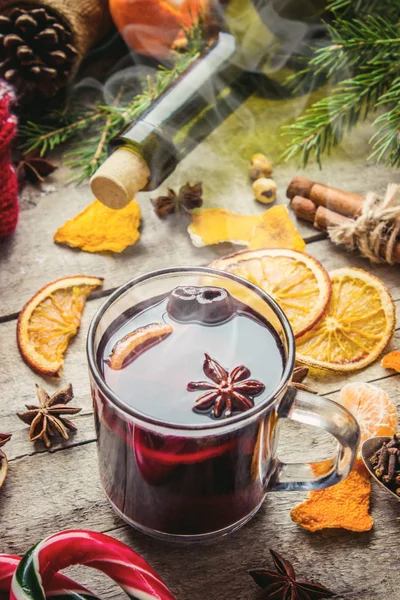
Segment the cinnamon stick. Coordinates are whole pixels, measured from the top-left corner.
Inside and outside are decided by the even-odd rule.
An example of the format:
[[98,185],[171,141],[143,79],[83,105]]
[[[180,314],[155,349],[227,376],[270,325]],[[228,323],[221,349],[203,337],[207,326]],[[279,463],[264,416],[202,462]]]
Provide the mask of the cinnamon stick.
[[300,196],[312,200],[318,206],[322,206],[342,215],[353,218],[358,217],[361,213],[364,200],[362,196],[336,188],[324,185],[300,176],[295,176],[287,188],[287,197],[292,199],[296,196]]
[[[344,224],[351,223],[353,220],[335,212],[323,206],[317,206],[309,199],[297,195],[292,198],[291,207],[297,217],[312,223],[314,227],[324,232],[327,232],[329,228]],[[397,263],[400,263],[400,239],[396,244],[394,248],[393,260]],[[382,254],[384,254],[385,248],[383,245],[382,250]]]

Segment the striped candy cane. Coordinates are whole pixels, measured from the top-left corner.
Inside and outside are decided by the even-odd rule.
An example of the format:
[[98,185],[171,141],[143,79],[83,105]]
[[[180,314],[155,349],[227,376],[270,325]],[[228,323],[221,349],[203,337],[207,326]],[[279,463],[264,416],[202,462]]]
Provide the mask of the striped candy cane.
[[11,587],[10,600],[45,600],[46,596],[44,590],[58,571],[77,564],[84,565],[100,570],[116,582],[127,594],[131,600],[176,600],[172,594],[152,567],[129,547],[111,537],[96,532],[80,530],[69,530],[51,536],[34,547],[24,556],[13,577]]
[[[99,600],[89,590],[65,576],[61,574],[56,574],[46,588],[46,597],[48,600],[56,597],[59,600],[74,600]],[[7,598],[10,590],[12,579],[21,559],[20,557],[11,555],[0,554],[0,593],[7,593]]]

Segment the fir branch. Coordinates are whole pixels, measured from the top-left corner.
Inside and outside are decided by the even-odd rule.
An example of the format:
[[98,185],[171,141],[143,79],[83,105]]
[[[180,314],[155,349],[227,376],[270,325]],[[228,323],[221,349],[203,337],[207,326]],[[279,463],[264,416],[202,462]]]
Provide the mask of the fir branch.
[[[170,69],[161,66],[154,77],[148,77],[143,85],[141,93],[134,97],[131,102],[123,106],[119,106],[124,90],[124,82],[112,106],[98,104],[93,107],[78,107],[72,102],[63,113],[55,113],[42,122],[27,121],[20,128],[20,147],[24,154],[37,148],[42,156],[66,142],[72,143],[72,150],[66,154],[68,166],[77,171],[76,181],[81,182],[87,178],[91,177],[106,157],[108,143],[124,126],[138,118],[199,56],[205,44],[201,27],[201,19],[185,31],[188,41],[186,48],[182,51],[174,53],[173,64]],[[86,138],[82,145],[82,136]]]
[[[289,86],[300,89],[305,77],[317,78],[323,76],[334,85],[330,94],[307,109],[294,124],[284,127],[284,134],[292,136],[291,143],[282,156],[285,160],[298,155],[304,167],[312,154],[320,164],[322,154],[340,143],[346,133],[361,120],[366,118],[369,112],[381,106],[386,111],[376,119],[375,124],[380,128],[371,140],[373,151],[371,157],[392,165],[400,164],[399,157],[400,142],[398,132],[400,126],[399,111],[396,107],[400,101],[400,86],[397,82],[400,75],[400,5],[396,9],[398,18],[393,21],[379,14],[367,14],[362,18],[344,19],[337,16],[327,29],[331,43],[322,47],[317,48],[307,67],[288,81]],[[351,3],[332,1],[329,8],[334,8],[336,16]],[[376,5],[372,2],[368,2],[371,11]],[[379,4],[380,10],[385,1]]]

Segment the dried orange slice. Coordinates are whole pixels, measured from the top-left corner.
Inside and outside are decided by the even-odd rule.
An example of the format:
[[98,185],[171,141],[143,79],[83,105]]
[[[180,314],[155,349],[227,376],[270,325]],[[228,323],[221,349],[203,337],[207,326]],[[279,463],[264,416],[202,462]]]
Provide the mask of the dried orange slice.
[[375,385],[359,382],[355,382],[345,385],[342,389],[339,396],[339,403],[350,411],[357,420],[360,426],[361,434],[361,443],[372,437],[383,436],[391,436],[397,431],[398,423],[398,418],[396,406],[385,391]]
[[17,340],[20,352],[25,362],[33,369],[42,374],[54,376],[58,375],[63,365],[63,356],[67,348],[69,341],[78,331],[86,299],[96,288],[102,285],[103,278],[87,276],[74,276],[60,279],[48,284],[36,293],[26,304],[19,315],[17,326]]
[[372,363],[383,351],[393,334],[395,327],[395,309],[392,297],[386,287],[380,279],[360,269],[346,267],[333,271],[330,275],[332,283],[332,297],[326,314],[315,326],[297,341],[297,361],[312,367],[342,372],[359,370]]
[[108,365],[113,369],[119,370],[134,360],[140,352],[160,342],[172,333],[173,327],[164,323],[151,323],[128,334],[116,343],[112,350],[111,354],[108,360]]
[[241,276],[256,284],[274,298],[285,313],[292,327],[295,337],[301,336],[310,329],[319,321],[326,311],[331,295],[331,286],[328,274],[319,262],[308,254],[288,249],[274,248],[267,249],[244,251],[213,261],[210,266],[219,269]]

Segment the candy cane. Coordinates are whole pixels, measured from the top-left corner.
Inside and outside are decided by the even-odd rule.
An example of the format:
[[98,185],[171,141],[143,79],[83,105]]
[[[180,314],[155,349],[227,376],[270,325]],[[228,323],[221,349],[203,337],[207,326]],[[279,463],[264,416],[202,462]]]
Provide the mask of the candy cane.
[[176,600],[172,594],[154,570],[147,562],[126,545],[106,535],[90,531],[76,530],[70,530],[53,535],[41,542],[30,550],[23,558],[12,580],[10,600],[45,600],[46,596],[44,590],[53,577],[58,571],[77,564],[89,566],[101,571],[113,579],[127,594],[131,600]]
[[[51,581],[46,587],[46,598],[49,599],[62,595],[64,600],[99,600],[89,590],[65,576],[61,574],[56,574]],[[21,559],[20,557],[11,555],[0,554],[0,593],[10,591],[12,579]]]

